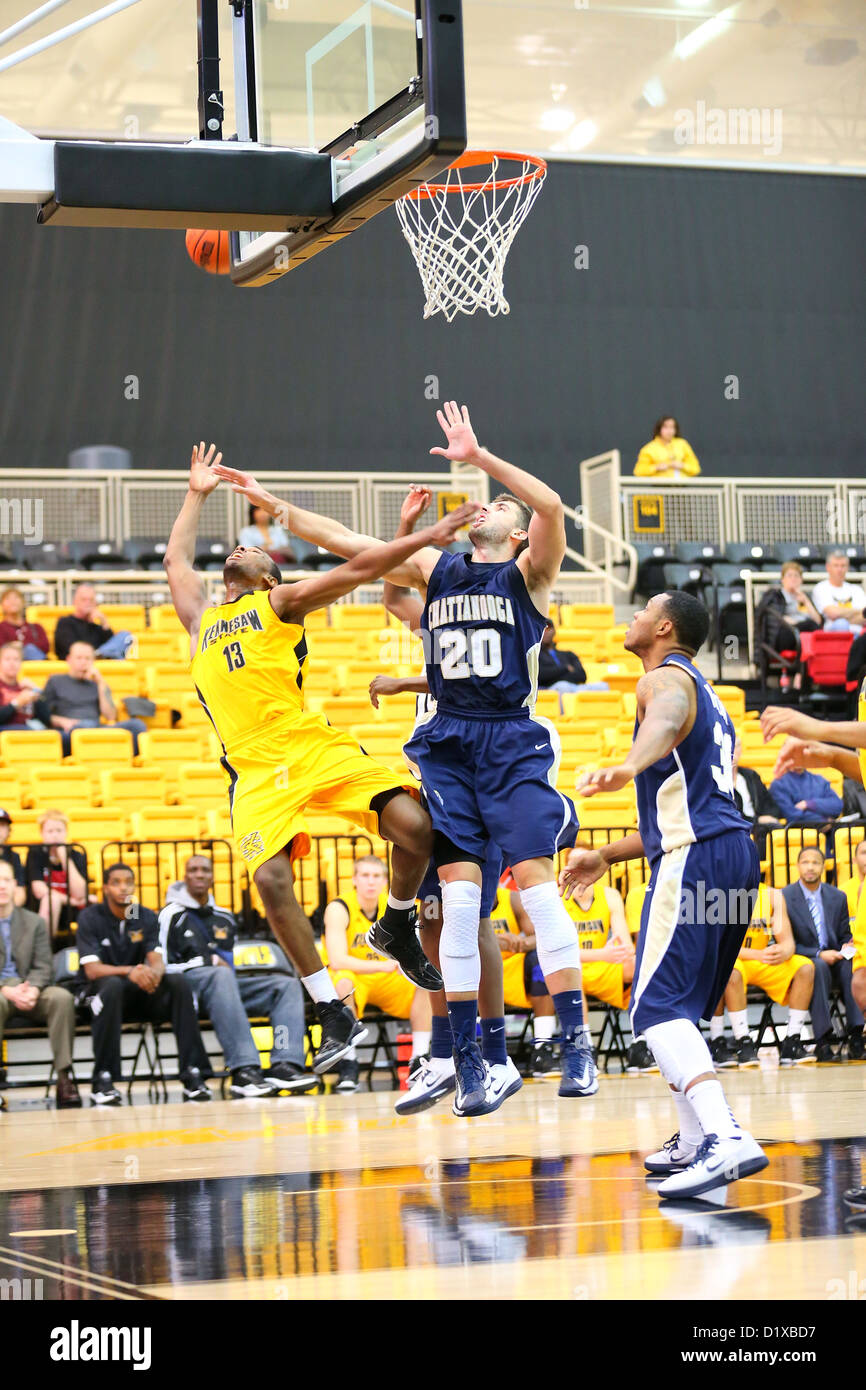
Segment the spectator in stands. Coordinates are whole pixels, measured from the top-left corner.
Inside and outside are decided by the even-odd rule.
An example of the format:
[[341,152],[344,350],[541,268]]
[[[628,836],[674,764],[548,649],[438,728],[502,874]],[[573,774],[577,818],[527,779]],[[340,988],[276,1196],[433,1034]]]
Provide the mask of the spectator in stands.
[[681,480],[685,477],[696,477],[701,470],[696,456],[687,441],[681,437],[679,423],[671,414],[660,418],[654,427],[652,440],[641,449],[634,471],[634,476],[665,480]]
[[[802,586],[803,570],[797,561],[787,561],[782,565],[780,586],[767,589],[755,612],[756,638],[758,643],[765,643],[777,652],[800,652],[800,633],[819,630],[822,625],[821,615]],[[780,680],[781,688],[787,689],[791,682],[791,671],[784,671]],[[802,673],[798,668],[793,677],[793,689],[801,689]]]
[[587,682],[584,668],[576,653],[556,648],[555,643],[555,626],[549,618],[542,637],[538,668],[538,683],[540,689],[549,689],[562,693],[571,693],[581,690],[596,690],[607,691],[609,688],[606,682]]
[[772,781],[771,790],[775,801],[787,821],[795,825],[816,826],[826,830],[843,811],[843,801],[833,790],[828,780],[819,774],[806,771],[790,771]]
[[89,901],[87,885],[87,863],[83,850],[69,847],[68,817],[61,810],[51,809],[44,812],[37,818],[43,843],[31,847],[27,854],[25,877],[39,914],[47,922],[52,938],[62,929],[68,929],[70,922]]
[[0,728],[44,730],[50,724],[50,713],[40,690],[29,682],[21,682],[22,649],[18,640],[6,642],[0,648]]
[[133,641],[133,634],[127,631],[113,632],[106,618],[97,605],[95,589],[90,583],[83,583],[76,588],[73,597],[73,613],[59,618],[54,635],[55,652],[59,660],[65,660],[73,645],[82,642],[90,644],[100,659],[124,659]]
[[[784,898],[780,890],[761,884],[746,935],[724,996],[730,1019],[735,1042],[734,1058],[739,1066],[757,1067],[760,1061],[748,1026],[747,1007],[747,988],[751,985],[762,990],[775,1003],[789,1008],[787,1028],[780,1055],[781,1065],[796,1065],[816,1060],[802,1045],[801,1032],[807,1018],[814,986],[814,962],[804,954],[798,954]],[[717,1066],[730,1065],[728,1046],[718,1025],[711,1022],[710,1051]]]
[[798,857],[798,880],[781,890],[793,930],[797,953],[813,960],[815,971],[811,1016],[816,1041],[815,1056],[819,1063],[839,1060],[833,1048],[833,1032],[830,1013],[830,990],[833,985],[841,992],[849,1031],[848,1037],[849,1055],[859,1060],[866,1056],[863,1035],[864,1017],[853,995],[851,956],[854,952],[845,893],[822,882],[825,858],[820,849],[811,846],[802,848]]
[[742,744],[738,737],[735,742],[733,757],[734,797],[739,810],[755,826],[777,826],[783,822],[784,815],[772,792],[766,786],[756,770],[741,765]]
[[[368,1002],[395,1019],[410,1019],[412,1034],[412,1063],[429,1053],[432,1025],[429,995],[409,982],[400,972],[396,961],[380,955],[366,944],[366,933],[385,909],[388,883],[386,865],[376,856],[368,854],[355,862],[351,887],[326,905],[324,917],[324,938],[328,965],[339,997],[361,1017]],[[359,1086],[359,1065],[353,1048],[337,1065],[339,1077],[336,1089],[341,1092],[356,1091]]]
[[51,676],[42,695],[50,713],[51,726],[61,731],[64,755],[68,756],[71,750],[71,732],[77,728],[97,728],[107,726],[129,730],[132,734],[135,752],[138,753],[138,735],[148,728],[142,719],[118,720],[116,707],[106,680],[96,667],[93,647],[84,641],[73,643],[66,658],[68,674]]
[[[203,855],[193,855],[186,863],[183,882],[173,884],[166,894],[166,905],[159,914],[160,942],[168,973],[183,972],[193,991],[199,1008],[211,1019],[224,1055],[226,1068],[231,1074],[231,1095],[247,1097],[315,1089],[318,1079],[304,1067],[305,1014],[302,988],[296,975],[287,973],[235,974],[232,955],[237,925],[231,912],[217,906],[212,891],[214,879],[213,861]],[[263,1073],[247,1016],[270,1018],[274,1039],[267,1080]]]
[[9,847],[7,843],[10,837],[12,822],[10,814],[6,809],[0,807],[0,863],[5,863],[11,865],[16,881],[14,900],[16,906],[23,907],[27,899],[27,881],[24,868],[17,852]]
[[[11,864],[0,862],[0,1046],[8,1017],[19,1014],[35,1024],[46,1024],[57,1079],[56,1102],[58,1109],[80,1107],[81,1101],[73,1075],[72,1064],[75,1024],[75,1007],[72,995],[67,990],[52,985],[53,965],[48,929],[42,918],[15,905],[16,880]],[[0,1110],[6,1107],[0,1095]]]
[[831,552],[826,561],[827,579],[820,581],[813,590],[812,597],[815,606],[822,617],[825,631],[852,632],[856,638],[861,632],[864,624],[864,610],[866,606],[866,591],[858,584],[852,584],[847,581],[848,558],[844,551],[839,550]]
[[11,587],[4,591],[0,600],[0,611],[2,615],[0,622],[0,644],[14,641],[21,644],[23,651],[23,659],[32,661],[46,659],[49,649],[49,640],[44,628],[39,624],[31,624],[26,620],[25,613],[24,597],[18,588]]
[[296,557],[291,544],[291,537],[288,531],[263,508],[251,504],[249,510],[249,524],[242,529],[239,536],[239,544],[250,548],[257,547],[266,551],[277,563],[294,562]]
[[134,901],[135,879],[131,867],[117,862],[104,869],[103,901],[87,908],[80,914],[77,936],[81,975],[90,987],[94,1065],[91,1100],[96,1105],[118,1105],[123,1099],[113,1083],[121,1077],[121,1032],[123,1021],[163,1022],[170,1018],[177,1042],[184,1100],[200,1102],[212,1100],[201,1074],[209,1066],[199,1030],[192,990],[182,973],[166,974],[156,913]]

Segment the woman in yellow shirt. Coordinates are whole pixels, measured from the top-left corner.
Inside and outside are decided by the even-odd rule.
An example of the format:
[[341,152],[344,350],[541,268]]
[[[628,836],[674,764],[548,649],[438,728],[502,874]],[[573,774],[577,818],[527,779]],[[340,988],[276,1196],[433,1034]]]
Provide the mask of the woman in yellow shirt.
[[679,480],[685,477],[694,477],[700,473],[700,465],[689,443],[680,436],[679,424],[675,417],[669,415],[660,418],[655,425],[652,440],[641,449],[634,472],[634,476],[653,478],[660,480]]

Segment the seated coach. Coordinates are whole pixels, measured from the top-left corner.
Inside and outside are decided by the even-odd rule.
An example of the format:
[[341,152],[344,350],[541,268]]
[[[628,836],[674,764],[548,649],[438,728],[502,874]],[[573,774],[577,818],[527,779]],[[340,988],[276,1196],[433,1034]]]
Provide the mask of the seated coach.
[[182,974],[166,974],[156,913],[134,901],[135,878],[128,864],[116,863],[105,868],[103,879],[103,900],[79,913],[77,939],[82,979],[89,985],[94,1062],[91,1101],[98,1105],[120,1105],[122,1098],[114,1083],[122,1077],[121,1030],[125,1021],[171,1022],[177,1042],[184,1101],[211,1101],[211,1096],[201,1077],[208,1064],[199,1029],[192,990]]
[[852,986],[852,962],[843,948],[854,954],[846,895],[822,881],[825,857],[820,849],[810,846],[801,850],[797,862],[799,881],[787,885],[782,891],[798,953],[811,959],[815,968],[811,1013],[816,1044],[815,1055],[819,1063],[839,1060],[833,1048],[833,1032],[830,1014],[830,990],[835,985],[842,994],[848,1029],[849,1055],[859,1060],[864,1056],[863,1028],[864,1017],[854,997]]
[[[224,1055],[226,1068],[231,1074],[231,1095],[252,1097],[311,1090],[318,1085],[316,1077],[304,1065],[305,1018],[302,986],[294,974],[237,975],[232,964],[236,925],[232,913],[216,905],[212,892],[214,873],[212,861],[204,855],[193,855],[186,863],[183,882],[170,886],[166,904],[159,916],[160,942],[169,975],[183,973],[200,1007],[211,1020]],[[274,1037],[270,1068],[265,1078],[247,1016],[270,1018]]]

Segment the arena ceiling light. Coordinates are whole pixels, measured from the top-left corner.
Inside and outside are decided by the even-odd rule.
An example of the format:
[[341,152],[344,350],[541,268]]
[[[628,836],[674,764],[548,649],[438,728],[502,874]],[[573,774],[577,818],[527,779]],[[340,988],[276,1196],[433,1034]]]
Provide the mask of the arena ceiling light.
[[706,21],[676,43],[674,49],[675,56],[682,60],[688,59],[729,29],[739,6],[733,5]]
[[562,133],[568,130],[574,125],[576,118],[575,114],[570,108],[559,106],[554,106],[543,112],[539,124],[543,130],[554,133]]
[[573,150],[580,150],[591,144],[598,134],[598,127],[595,121],[587,118],[578,123],[570,132],[567,138],[568,147]]

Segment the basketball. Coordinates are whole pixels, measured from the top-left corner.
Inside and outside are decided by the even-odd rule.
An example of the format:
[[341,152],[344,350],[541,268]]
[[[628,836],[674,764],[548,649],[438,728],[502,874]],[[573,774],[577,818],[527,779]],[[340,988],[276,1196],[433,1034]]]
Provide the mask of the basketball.
[[224,230],[200,229],[189,229],[186,233],[185,242],[188,255],[198,268],[210,274],[227,275],[230,271],[230,244],[229,233]]

